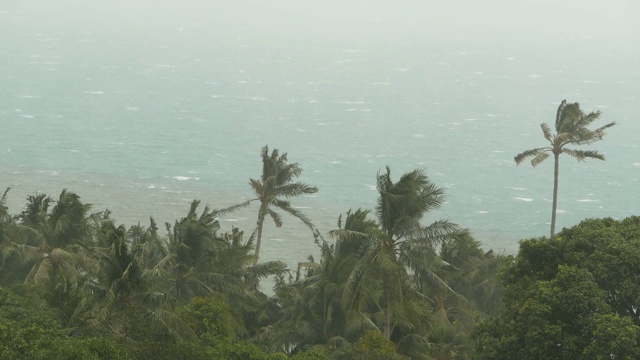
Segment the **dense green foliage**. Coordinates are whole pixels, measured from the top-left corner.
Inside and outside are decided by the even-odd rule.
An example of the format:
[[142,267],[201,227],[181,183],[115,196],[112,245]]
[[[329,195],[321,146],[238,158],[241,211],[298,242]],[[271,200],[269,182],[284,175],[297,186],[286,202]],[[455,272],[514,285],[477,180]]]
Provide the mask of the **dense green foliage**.
[[127,350],[112,340],[105,338],[82,338],[68,337],[62,329],[61,324],[44,312],[31,309],[23,305],[24,300],[4,289],[0,289],[0,359],[5,360],[35,359],[50,360],[57,359],[124,360],[133,358]]
[[[248,239],[240,229],[221,230],[218,216],[249,204],[253,200],[218,211],[193,200],[186,216],[160,230],[152,217],[148,226],[116,224],[108,211],[95,212],[74,193],[63,189],[57,200],[43,194],[29,196],[22,212],[12,215],[6,205],[7,191],[0,199],[0,359],[236,359],[273,360],[376,359],[380,360],[549,359],[640,359],[640,281],[640,217],[618,221],[610,219],[588,220],[553,237],[523,240],[518,256],[514,258],[483,251],[469,231],[443,219],[424,226],[421,219],[441,206],[445,194],[420,168],[393,179],[389,168],[377,175],[377,202],[374,209],[350,210],[338,217],[337,228],[329,232],[330,241],[283,198],[318,191],[313,187],[292,181],[302,172],[298,164],[288,164],[285,153],[262,151],[263,178],[250,181],[261,203],[256,228]],[[271,207],[284,210],[309,225],[320,253],[288,270],[282,262],[259,262],[254,241],[267,214],[278,223],[280,219]],[[268,276],[276,279],[272,295],[260,291],[260,281]]]
[[562,230],[553,240],[543,238],[526,240],[521,243],[520,253],[506,270],[503,276],[505,309],[501,316],[485,323],[476,330],[475,337],[479,359],[635,359],[640,358],[640,318],[637,313],[640,295],[640,217],[632,217],[619,221],[608,218],[587,220],[571,228]]

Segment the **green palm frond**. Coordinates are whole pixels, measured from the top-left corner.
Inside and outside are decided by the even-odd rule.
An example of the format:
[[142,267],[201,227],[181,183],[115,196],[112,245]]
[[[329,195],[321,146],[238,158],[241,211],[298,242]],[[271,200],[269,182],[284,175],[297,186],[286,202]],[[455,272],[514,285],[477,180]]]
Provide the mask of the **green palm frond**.
[[248,273],[257,278],[263,278],[282,274],[286,271],[287,265],[280,261],[270,261],[268,262],[259,263],[249,267],[247,270]]
[[305,184],[299,183],[293,183],[289,184],[283,185],[277,187],[275,192],[276,192],[275,196],[296,197],[307,194],[313,194],[318,192],[318,188],[310,186]]
[[275,204],[276,206],[289,214],[294,217],[300,220],[307,226],[313,230],[314,226],[310,219],[303,213],[297,209],[291,206],[288,201],[277,200]]
[[576,116],[575,126],[578,128],[585,128],[591,124],[591,123],[600,118],[601,114],[600,110],[591,112],[585,115],[579,108],[579,104],[577,103],[575,104],[578,106],[578,110],[574,116]]
[[556,117],[555,126],[556,132],[560,132],[560,127],[561,127],[563,111],[567,103],[566,100],[562,100],[557,110]]
[[519,165],[521,163],[526,159],[530,157],[535,157],[545,152],[551,151],[552,149],[548,147],[544,147],[540,148],[536,148],[528,150],[525,151],[519,154],[514,157],[515,162]]
[[364,239],[368,237],[368,234],[359,231],[355,231],[343,229],[337,229],[329,231],[329,235],[334,239],[341,239],[345,240],[356,239]]
[[612,122],[594,130],[592,131],[595,132],[600,133],[601,138],[603,135],[604,137],[604,130],[614,126],[616,125],[616,122]]
[[543,133],[544,137],[551,143],[553,142],[553,135],[552,135],[550,127],[545,123],[542,123],[541,126]]
[[253,201],[257,200],[257,198],[255,199],[251,199],[238,204],[233,205],[222,209],[217,209],[212,211],[215,217],[216,216],[223,216],[234,212],[238,210],[246,207],[250,205]]
[[199,338],[192,329],[182,319],[171,312],[160,308],[147,308],[145,309],[147,317],[151,318],[153,321],[167,329],[174,337],[180,340],[195,341]]
[[[0,198],[0,221],[6,221],[9,215],[8,212],[8,208],[6,204],[7,196],[8,192],[10,191],[11,187],[7,187],[4,192]],[[2,240],[1,238],[0,241]]]
[[562,151],[563,153],[571,156],[579,161],[583,161],[588,158],[598,159],[601,160],[605,160],[605,159],[604,155],[600,154],[596,151],[590,150],[578,150],[563,148]]
[[416,229],[410,234],[409,238],[414,242],[427,244],[431,246],[441,243],[441,242],[450,238],[461,231],[461,229],[458,225],[447,220],[438,220],[427,226]]
[[550,156],[549,153],[550,152],[544,152],[537,155],[531,159],[531,164],[534,168],[535,167],[544,161]]
[[283,224],[281,217],[278,213],[274,211],[269,208],[266,209],[268,213],[273,220],[275,224],[278,228],[282,226]]

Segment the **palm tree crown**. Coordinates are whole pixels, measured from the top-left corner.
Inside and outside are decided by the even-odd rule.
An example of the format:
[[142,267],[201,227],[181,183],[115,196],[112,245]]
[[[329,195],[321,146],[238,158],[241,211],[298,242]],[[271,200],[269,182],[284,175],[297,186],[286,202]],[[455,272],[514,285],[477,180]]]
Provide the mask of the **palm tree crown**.
[[554,156],[555,161],[554,172],[554,187],[551,228],[551,239],[554,236],[557,204],[557,197],[559,170],[559,158],[560,154],[566,154],[582,162],[588,158],[604,160],[604,156],[593,150],[579,150],[566,148],[567,145],[586,145],[602,140],[605,134],[604,130],[615,125],[615,121],[594,130],[587,129],[589,125],[600,117],[601,111],[596,111],[585,114],[580,108],[579,103],[568,103],[563,99],[557,110],[555,125],[556,133],[552,133],[551,128],[545,123],[541,124],[543,135],[549,143],[549,146],[536,148],[524,151],[514,157],[516,164],[521,164],[526,158],[532,158],[531,163],[534,167],[541,163],[549,157],[551,152]]
[[393,183],[389,166],[385,172],[377,175],[377,188],[379,195],[375,211],[377,222],[371,223],[363,232],[339,230],[331,232],[333,236],[352,238],[366,238],[367,246],[355,265],[349,277],[343,297],[343,304],[353,309],[377,309],[377,313],[372,315],[380,322],[385,336],[388,340],[397,325],[400,333],[410,327],[402,326],[425,315],[410,311],[415,308],[409,304],[423,303],[422,296],[416,290],[415,282],[424,282],[439,288],[449,288],[434,270],[443,264],[437,258],[436,245],[460,230],[457,226],[445,220],[440,220],[424,227],[420,221],[426,213],[439,208],[444,200],[444,190],[431,182],[422,170],[415,170],[404,174],[397,182]]
[[250,185],[254,191],[260,204],[257,223],[257,234],[255,250],[256,259],[256,263],[260,252],[264,220],[267,214],[272,218],[277,227],[282,227],[282,221],[280,215],[272,209],[274,207],[278,208],[301,220],[306,225],[313,229],[313,224],[303,213],[291,206],[289,201],[282,199],[300,196],[306,194],[311,194],[316,193],[318,189],[303,183],[292,181],[301,175],[302,171],[298,163],[290,163],[288,162],[286,153],[280,154],[276,148],[269,154],[268,146],[263,146],[261,153],[263,168],[261,178],[257,180],[250,178]]

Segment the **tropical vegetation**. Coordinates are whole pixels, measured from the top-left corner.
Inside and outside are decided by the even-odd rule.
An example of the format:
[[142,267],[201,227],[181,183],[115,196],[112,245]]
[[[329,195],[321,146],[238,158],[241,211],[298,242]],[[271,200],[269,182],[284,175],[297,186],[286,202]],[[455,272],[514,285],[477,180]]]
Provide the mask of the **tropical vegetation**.
[[[0,359],[298,359],[416,359],[435,360],[494,359],[640,359],[640,322],[639,318],[640,219],[591,219],[548,238],[522,240],[519,254],[514,257],[483,250],[471,232],[446,219],[423,224],[445,202],[445,191],[429,178],[424,169],[416,169],[394,177],[389,166],[376,175],[377,202],[373,209],[353,208],[338,216],[335,229],[323,232],[288,202],[290,198],[316,193],[318,188],[295,181],[303,172],[299,164],[287,162],[287,154],[264,147],[261,153],[263,169],[261,179],[249,181],[257,197],[228,208],[214,209],[194,199],[184,217],[160,227],[153,217],[147,224],[119,225],[108,210],[96,211],[77,194],[65,189],[55,198],[42,193],[28,196],[23,210],[13,215],[6,204],[10,188],[0,197]],[[259,249],[265,217],[270,216],[278,226],[283,222],[277,208],[303,221],[313,231],[297,240],[314,242],[319,250],[291,268],[278,261],[260,261]],[[219,217],[256,201],[259,205],[256,229],[221,228]],[[569,137],[566,124],[550,141],[565,136],[567,143],[581,144],[587,141]],[[563,149],[576,156],[596,157],[600,154]],[[264,289],[263,279],[272,278],[273,289]],[[558,116],[561,121],[573,122],[568,114]]]
[[575,226],[563,230],[554,238],[535,238],[522,241],[519,254],[507,265],[502,275],[504,308],[499,317],[486,320],[473,331],[477,350],[477,359],[636,359],[640,358],[640,318],[637,312],[640,301],[640,284],[637,280],[640,276],[640,217],[634,216],[622,220],[606,219],[588,219]]

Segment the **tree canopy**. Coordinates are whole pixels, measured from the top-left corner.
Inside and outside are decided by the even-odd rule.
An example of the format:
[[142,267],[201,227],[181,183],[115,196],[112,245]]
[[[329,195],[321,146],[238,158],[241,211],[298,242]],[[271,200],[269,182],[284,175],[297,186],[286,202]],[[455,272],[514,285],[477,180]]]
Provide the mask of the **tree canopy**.
[[543,238],[523,240],[518,255],[506,269],[503,275],[505,311],[498,317],[485,322],[475,331],[476,349],[479,359],[610,359],[635,359],[640,357],[640,316],[637,312],[640,296],[640,217],[634,216],[619,221],[610,218],[586,220],[575,226],[561,231],[554,240]]

